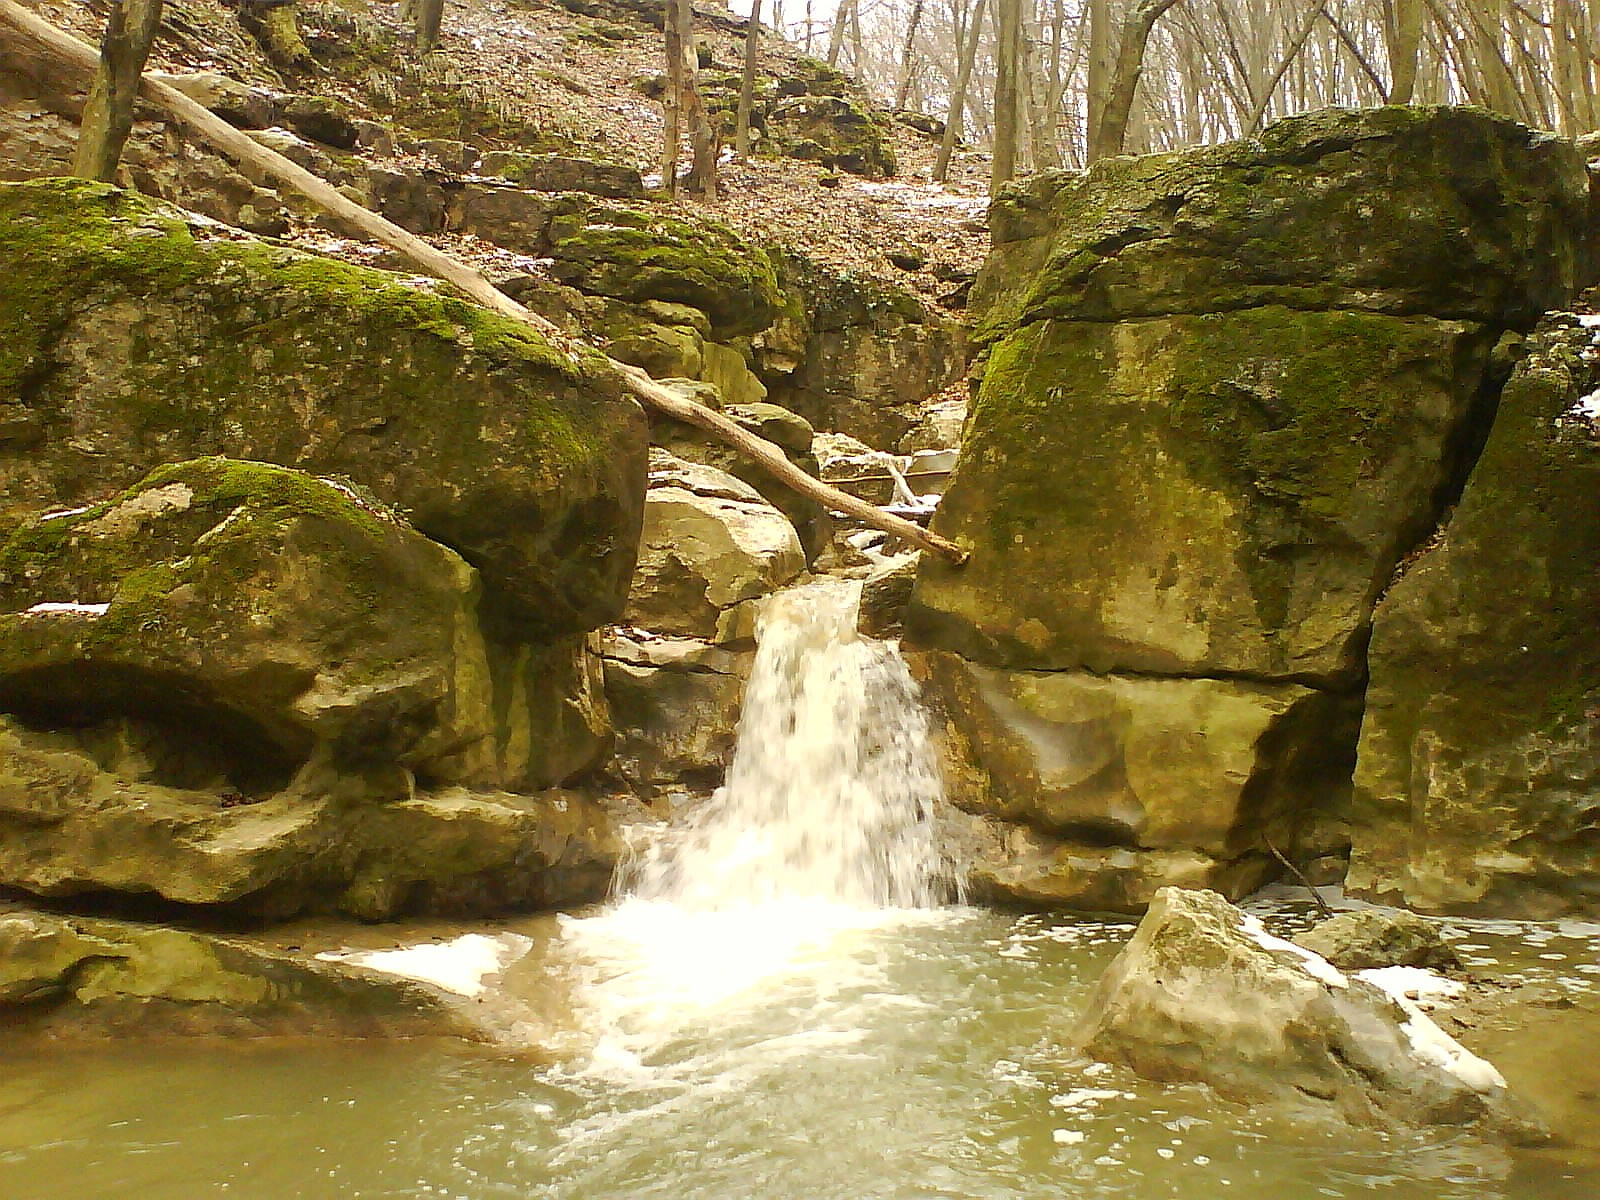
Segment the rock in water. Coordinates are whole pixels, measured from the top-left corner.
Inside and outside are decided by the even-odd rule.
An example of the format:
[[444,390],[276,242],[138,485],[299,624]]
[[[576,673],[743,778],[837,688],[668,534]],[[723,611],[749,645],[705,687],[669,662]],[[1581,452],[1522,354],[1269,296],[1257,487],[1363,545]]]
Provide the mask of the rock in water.
[[1435,923],[1410,912],[1373,909],[1342,913],[1323,921],[1295,940],[1299,945],[1322,956],[1339,968],[1356,971],[1395,966],[1447,969],[1459,969],[1462,965],[1455,951],[1444,939]]
[[1124,1064],[1153,1081],[1203,1081],[1230,1099],[1248,1102],[1274,1100],[1358,1123],[1469,1125],[1518,1141],[1540,1140],[1544,1131],[1513,1101],[1497,1069],[1460,1046],[1418,1009],[1395,999],[1361,979],[1347,976],[1318,955],[1266,933],[1258,921],[1211,891],[1158,891],[1133,938],[1102,977],[1075,1034],[1076,1044],[1091,1057]]

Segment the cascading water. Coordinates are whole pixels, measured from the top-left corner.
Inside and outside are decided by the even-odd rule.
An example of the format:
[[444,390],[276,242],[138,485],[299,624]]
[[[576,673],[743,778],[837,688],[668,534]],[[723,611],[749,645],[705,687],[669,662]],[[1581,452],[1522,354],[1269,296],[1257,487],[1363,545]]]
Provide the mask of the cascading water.
[[946,898],[949,879],[935,842],[933,816],[941,795],[940,779],[913,681],[894,646],[855,633],[860,583],[825,581],[776,596],[765,612],[727,783],[706,807],[634,862],[621,876],[620,893],[703,911],[805,899],[865,907],[926,908]]
[[[940,777],[914,684],[895,647],[855,633],[859,583],[825,581],[775,596],[764,615],[727,784],[698,810],[658,833],[618,876],[617,899],[599,916],[565,922],[567,944],[594,967],[579,1004],[595,1045],[593,1067],[608,1074],[705,1075],[709,1062],[677,1058],[685,1039],[703,1036],[710,1020],[717,1032],[718,1071],[747,1069],[734,1015],[782,1007],[790,1035],[857,1037],[832,1001],[872,983],[880,964],[862,949],[889,926],[947,921],[952,910],[937,907],[954,889],[936,843],[934,817],[941,798]],[[751,1039],[770,1044],[774,1025],[765,1017],[750,1026]]]

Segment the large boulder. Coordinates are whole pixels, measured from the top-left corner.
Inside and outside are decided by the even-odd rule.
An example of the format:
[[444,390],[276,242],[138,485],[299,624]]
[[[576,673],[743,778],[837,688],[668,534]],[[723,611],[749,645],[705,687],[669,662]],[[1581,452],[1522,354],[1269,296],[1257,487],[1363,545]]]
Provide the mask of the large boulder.
[[1315,844],[1319,817],[1339,812],[1348,798],[1349,752],[1360,710],[1343,697],[1306,687],[1201,679],[1155,679],[1070,672],[1004,671],[971,663],[951,652],[914,653],[912,660],[942,718],[939,728],[951,798],[964,809],[1024,827],[1002,861],[979,862],[975,885],[988,896],[1030,906],[1138,912],[1161,885],[1208,886],[1238,897],[1260,884],[1275,865],[1266,843],[1314,857],[1343,847]]
[[[1275,847],[1332,874],[1348,837],[1348,789],[1374,609],[1400,568],[1437,530],[1488,436],[1514,330],[1589,278],[1588,175],[1575,147],[1482,112],[1440,109],[1310,113],[1237,144],[1098,164],[1085,174],[1048,176],[1016,188],[994,207],[996,247],[973,294],[986,359],[956,468],[932,526],[971,552],[964,567],[924,555],[905,619],[907,643],[953,652],[1009,678],[999,693],[1052,696],[1042,710],[977,708],[948,744],[998,803],[978,807],[1016,825],[1017,858],[991,872],[1002,895],[1102,901],[1106,894],[1146,897],[1164,869],[1232,891],[1260,878]],[[1165,793],[1196,797],[1191,828],[1156,844],[1118,815],[1127,790],[1112,774],[1143,759],[1166,769]],[[949,672],[930,679],[933,699],[959,712],[965,683]],[[1130,718],[1084,722],[1096,703],[1125,692]],[[1094,884],[1091,850],[1108,836],[1113,886]],[[1004,736],[985,734],[986,711],[1002,712]],[[1229,718],[1247,692],[1250,722]],[[1063,827],[1065,814],[1101,829]]]
[[1122,1064],[1159,1082],[1204,1082],[1229,1099],[1250,1103],[1273,1102],[1338,1120],[1377,1125],[1470,1125],[1520,1141],[1539,1139],[1539,1126],[1515,1104],[1497,1070],[1456,1043],[1416,1006],[1392,997],[1362,978],[1347,976],[1316,955],[1268,934],[1259,923],[1212,892],[1165,889],[1157,894],[1134,936],[1098,982],[1072,1040],[1086,1055]]
[[210,454],[269,461],[357,480],[482,571],[486,603],[528,641],[581,632],[616,617],[625,598],[642,511],[646,430],[640,409],[596,355],[560,351],[529,328],[385,274],[253,242],[199,240],[176,211],[101,184],[50,180],[0,187],[0,408],[8,414],[0,454],[0,531],[41,509],[79,506],[127,486],[161,463]]
[[624,620],[654,631],[686,637],[715,638],[723,631],[730,609],[763,596],[793,580],[805,567],[805,557],[793,524],[751,487],[723,471],[678,460],[654,450],[638,568]]
[[1590,202],[1583,154],[1574,145],[1475,108],[1397,107],[1361,110],[1327,109],[1277,122],[1253,138],[1172,154],[1106,159],[1081,175],[1040,175],[1006,194],[993,208],[995,252],[974,285],[972,300],[985,341],[1025,323],[1048,318],[1107,321],[1231,311],[1270,304],[1317,312],[1335,308],[1526,326],[1567,299],[1592,269],[1584,242]]
[[350,770],[393,763],[434,779],[470,778],[483,772],[494,754],[489,667],[477,621],[478,575],[459,556],[418,533],[380,505],[339,484],[267,464],[212,458],[164,467],[112,501],[27,524],[0,547],[0,710],[77,723],[128,715],[174,731],[186,729],[241,766],[234,786],[271,786],[313,757]]
[[1600,891],[1595,829],[1600,813],[1600,639],[1600,418],[1594,318],[1553,317],[1528,340],[1525,357],[1506,388],[1489,442],[1441,538],[1408,568],[1377,609],[1370,654],[1371,677],[1356,769],[1356,831],[1348,885],[1357,895],[1393,899],[1424,910],[1514,915],[1592,912]]
[[921,638],[992,664],[1010,667],[1200,675],[1234,674],[1346,687],[1360,680],[1370,611],[1401,558],[1434,528],[1439,494],[1460,476],[1472,435],[1485,419],[1478,403],[1496,334],[1479,324],[1345,312],[1312,313],[1272,306],[1237,312],[1112,324],[1051,320],[1024,326],[992,351],[959,464],[936,517],[936,529],[972,550],[966,567],[925,560],[907,626]]

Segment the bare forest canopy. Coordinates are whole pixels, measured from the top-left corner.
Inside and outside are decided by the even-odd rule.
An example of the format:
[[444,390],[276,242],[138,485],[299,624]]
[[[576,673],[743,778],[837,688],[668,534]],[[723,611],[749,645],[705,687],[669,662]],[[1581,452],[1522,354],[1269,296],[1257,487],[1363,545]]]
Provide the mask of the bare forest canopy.
[[[1330,105],[1362,106],[1406,102],[1480,105],[1540,128],[1578,135],[1600,125],[1600,0],[837,0],[780,0],[775,21],[804,49],[857,75],[879,98],[945,118],[962,98],[954,120],[969,141],[994,149],[1006,123],[995,94],[1016,93],[1017,170],[1082,166],[1096,157],[1096,127],[1116,104],[1116,86],[1134,74],[1132,100],[1121,127],[1100,137],[1100,152],[1157,152],[1244,136],[1277,117]],[[969,83],[960,85],[963,50],[977,24]],[[1004,37],[1009,8],[1021,27],[1014,40]],[[1010,56],[1015,55],[1016,87],[1006,87]]]

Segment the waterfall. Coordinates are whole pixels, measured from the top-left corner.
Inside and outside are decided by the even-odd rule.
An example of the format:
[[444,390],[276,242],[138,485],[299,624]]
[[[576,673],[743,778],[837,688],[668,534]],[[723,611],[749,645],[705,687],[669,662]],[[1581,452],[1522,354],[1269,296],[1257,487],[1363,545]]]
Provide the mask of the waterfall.
[[939,903],[948,889],[934,833],[934,811],[941,797],[940,776],[914,683],[895,646],[856,633],[859,582],[826,580],[774,596],[763,615],[728,780],[709,803],[628,866],[619,877],[619,893],[696,910],[713,911],[803,899],[860,907],[923,908]]
[[[590,967],[576,1004],[595,1041],[589,1067],[616,1082],[709,1079],[712,1060],[731,1070],[750,1065],[730,1048],[750,1037],[775,1049],[790,1042],[769,1039],[774,1009],[802,1042],[823,1036],[858,1037],[857,1020],[836,1007],[841,997],[877,988],[881,965],[875,940],[895,930],[959,920],[959,910],[941,906],[954,877],[939,853],[934,825],[942,783],[914,683],[894,646],[856,634],[859,583],[826,581],[777,595],[765,610],[726,785],[705,803],[657,832],[619,873],[615,901],[595,917],[562,919],[566,944]],[[723,1047],[708,1058],[682,1050],[704,1037]],[[738,1022],[758,1010],[769,1015],[746,1027]]]

